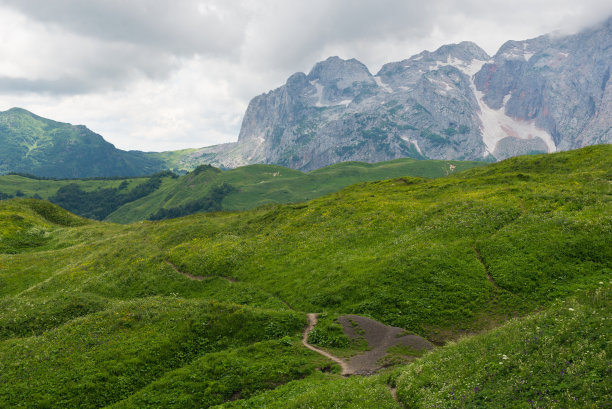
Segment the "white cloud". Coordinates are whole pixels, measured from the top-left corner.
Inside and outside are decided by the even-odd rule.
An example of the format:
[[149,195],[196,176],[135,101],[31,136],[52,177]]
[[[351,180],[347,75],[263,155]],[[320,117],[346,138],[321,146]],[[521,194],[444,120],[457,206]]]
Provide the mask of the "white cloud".
[[19,106],[56,120],[85,124],[121,148],[156,150],[196,147],[236,140],[244,110],[252,97],[283,84],[288,76],[297,71],[308,72],[315,63],[332,55],[360,59],[375,73],[383,63],[404,59],[425,49],[433,50],[444,44],[466,40],[474,41],[492,55],[505,40],[521,40],[559,29],[572,32],[612,15],[612,4],[607,0],[541,0],[492,1],[488,0],[431,0],[427,2],[398,0],[312,0],[308,2],[293,0],[93,0],[0,0],[0,110]]

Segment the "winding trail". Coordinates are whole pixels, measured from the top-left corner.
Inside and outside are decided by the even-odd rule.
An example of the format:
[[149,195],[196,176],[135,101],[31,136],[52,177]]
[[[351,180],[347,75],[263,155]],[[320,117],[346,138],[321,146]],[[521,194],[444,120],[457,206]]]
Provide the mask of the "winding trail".
[[164,259],[164,262],[168,265],[174,270],[178,273],[192,280],[197,281],[201,281],[206,279],[221,278],[231,283],[234,283],[239,281],[230,277],[218,276],[196,276],[182,271],[175,265],[166,259]]
[[317,314],[313,313],[307,313],[308,321],[308,326],[304,329],[302,341],[303,345],[307,348],[324,356],[340,365],[341,371],[342,376],[350,376],[353,372],[345,361],[335,356],[308,343],[308,335],[314,328],[317,322]]
[[405,405],[398,399],[397,392],[397,388],[394,387],[390,385],[388,385],[390,393],[392,397],[401,408],[405,408]]
[[[225,280],[231,283],[236,283],[240,281],[231,277],[221,276],[198,276],[187,273],[182,271],[175,265],[166,259],[163,261],[172,268],[176,272],[192,280],[197,281],[201,281],[209,279],[220,278]],[[253,286],[254,288],[272,298],[276,299],[283,304],[290,310],[294,310],[286,301],[275,295],[261,288]]]
[[302,342],[304,346],[335,362],[341,366],[343,376],[354,375],[361,375],[365,376],[372,375],[385,366],[384,358],[387,356],[389,348],[396,346],[403,346],[422,351],[433,349],[433,344],[420,336],[406,333],[404,329],[390,326],[366,317],[350,314],[339,316],[338,321],[342,326],[345,334],[352,340],[363,339],[367,342],[369,349],[360,354],[351,357],[345,360],[331,354],[308,343],[308,335],[313,329],[317,323],[317,313],[308,313],[308,324],[303,333]]

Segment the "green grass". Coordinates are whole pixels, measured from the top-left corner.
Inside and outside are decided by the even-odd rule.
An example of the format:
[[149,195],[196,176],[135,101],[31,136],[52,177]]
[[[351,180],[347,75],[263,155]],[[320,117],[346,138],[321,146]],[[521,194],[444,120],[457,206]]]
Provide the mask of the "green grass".
[[15,253],[34,250],[52,241],[50,230],[60,226],[77,226],[90,224],[89,220],[81,218],[47,202],[29,199],[4,202],[0,207],[0,253]]
[[[223,172],[205,165],[179,178],[163,177],[160,187],[144,197],[122,204],[118,201],[118,206],[109,213],[100,209],[112,208],[115,202],[105,205],[105,198],[93,192],[105,192],[109,189],[119,189],[119,193],[127,193],[146,183],[148,178],[134,178],[103,180],[42,180],[16,175],[0,176],[0,198],[21,196],[55,200],[59,205],[66,205],[58,201],[57,193],[71,184],[83,191],[91,193],[91,198],[80,195],[73,200],[74,205],[68,209],[84,216],[103,215],[107,221],[125,223],[148,219],[162,209],[180,208],[208,197],[216,187],[225,184],[232,186],[234,191],[223,198],[219,209],[228,210],[244,210],[271,204],[301,202],[331,193],[358,182],[371,181],[403,176],[413,176],[433,178],[455,173],[477,166],[483,166],[481,162],[399,159],[392,161],[373,164],[357,162],[349,162],[333,165],[307,173],[274,165],[250,165]],[[126,186],[120,189],[124,181]]]
[[[169,371],[190,364],[193,360],[206,354],[243,347],[255,342],[298,336],[305,323],[304,317],[294,313],[257,310],[211,302],[170,298],[150,298],[141,300],[117,303],[112,308],[75,319],[37,336],[9,339],[0,343],[0,407],[35,407],[43,405],[50,407],[102,407],[126,398]],[[296,376],[301,376],[300,370],[296,370]],[[302,371],[309,371],[307,365]]]
[[[448,331],[455,333],[479,331],[498,320],[530,311],[542,304],[571,293],[577,288],[609,274],[612,255],[609,187],[607,166],[577,169],[577,173],[534,175],[530,181],[505,173],[480,178],[402,179],[358,185],[302,205],[276,207],[249,213],[222,215],[229,227],[209,234],[189,236],[188,240],[163,240],[170,260],[192,274],[211,272],[257,283],[297,308],[307,311],[328,311],[365,314],[440,341],[448,338]],[[166,224],[179,231],[187,224],[196,231],[199,219],[205,224],[219,217],[190,218]],[[602,147],[597,152],[604,165],[610,148]],[[560,153],[560,158],[577,153]],[[567,206],[578,200],[581,206]],[[488,281],[487,270],[495,284]],[[588,150],[578,154],[590,156]]]
[[195,147],[181,150],[158,152],[147,152],[144,154],[150,158],[158,159],[165,164],[165,168],[177,173],[182,173],[193,170],[198,164],[195,160],[191,164],[188,158],[189,158],[191,153],[198,151]]
[[60,188],[73,183],[77,183],[82,190],[90,192],[99,189],[118,188],[124,180],[129,184],[127,190],[131,190],[136,186],[145,182],[148,179],[144,177],[138,178],[114,179],[96,179],[84,180],[74,179],[52,180],[37,179],[16,175],[2,175],[0,178],[0,192],[15,197],[18,192],[22,192],[25,197],[32,197],[36,194],[43,199],[47,199],[57,193]]
[[425,357],[404,369],[397,371],[394,381],[398,387],[398,395],[407,408],[479,408],[484,407],[507,408],[609,408],[612,389],[610,382],[612,350],[610,339],[612,332],[611,312],[612,308],[611,283],[602,283],[598,289],[557,303],[547,310],[522,319],[514,319],[501,327],[486,334],[461,340],[444,348],[428,353]]
[[46,331],[79,317],[103,310],[108,307],[108,301],[100,297],[91,294],[77,293],[67,293],[45,298],[23,297],[8,297],[0,298],[0,341],[11,338],[17,338],[42,335]]
[[148,196],[123,206],[107,217],[108,221],[127,223],[147,218],[161,208],[171,208],[181,206],[205,197],[213,187],[226,183],[236,188],[236,192],[228,194],[222,201],[222,210],[244,210],[271,204],[301,202],[331,193],[358,182],[371,181],[403,176],[413,176],[433,178],[483,165],[481,162],[443,161],[423,161],[412,159],[399,159],[392,161],[373,164],[357,162],[347,162],[329,166],[307,173],[274,165],[250,165],[222,172],[212,169],[196,174],[192,173],[164,184],[159,190]]
[[126,400],[111,407],[116,408],[159,408],[178,407],[185,408],[208,407],[219,404],[229,400],[248,399],[259,392],[269,390],[293,380],[303,378],[313,373],[317,365],[324,364],[325,360],[319,355],[303,348],[293,339],[286,337],[280,340],[258,342],[249,346],[230,350],[203,355],[186,366],[168,373]]
[[401,345],[397,345],[389,348],[385,356],[379,360],[380,364],[385,367],[391,367],[411,362],[414,358],[422,356],[427,350],[422,349],[420,350],[416,349],[406,346]]
[[[464,395],[476,387],[487,393],[470,395],[472,407],[509,402],[518,378],[529,386],[512,407],[527,407],[535,392],[545,392],[535,377],[526,379],[528,371],[544,374],[543,382],[556,388],[549,403],[571,408],[568,391],[575,390],[582,407],[602,407],[609,392],[601,374],[609,376],[609,296],[597,288],[609,282],[612,271],[611,146],[600,146],[550,155],[516,158],[435,180],[407,176],[379,182],[363,182],[305,203],[267,206],[247,211],[198,214],[171,220],[126,225],[88,221],[43,201],[27,199],[0,200],[0,407],[209,407],[220,404],[230,407],[399,407],[390,396],[387,381],[396,382],[401,399],[416,407],[432,407],[452,388]],[[300,346],[301,332],[306,324],[306,311],[323,314],[311,340],[344,356],[365,346],[347,344],[334,320],[338,314],[357,313],[409,330],[443,346],[396,372],[368,378],[340,378],[336,366]],[[582,363],[571,370],[576,377],[556,384],[556,356]],[[548,343],[531,346],[523,356],[526,337],[534,335]],[[506,369],[504,362],[524,358],[524,365]],[[212,178],[221,173],[209,170],[190,177]],[[169,263],[186,273],[207,278],[194,281],[176,271]],[[483,334],[452,343],[463,335]],[[592,392],[584,390],[589,381],[594,385]]]
[[270,392],[266,392],[247,400],[241,400],[214,407],[216,409],[234,409],[243,408],[254,409],[258,408],[275,409],[343,408],[352,409],[369,409],[373,408],[388,409],[399,409],[400,407],[392,398],[387,386],[380,377],[354,377],[347,379],[321,374],[317,374],[300,381],[293,381]]

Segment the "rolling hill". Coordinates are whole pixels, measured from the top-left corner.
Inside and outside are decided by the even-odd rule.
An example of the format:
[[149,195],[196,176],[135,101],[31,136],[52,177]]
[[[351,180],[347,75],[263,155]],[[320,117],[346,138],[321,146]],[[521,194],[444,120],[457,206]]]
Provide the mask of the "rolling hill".
[[0,198],[21,197],[36,197],[49,200],[77,214],[94,219],[125,223],[148,219],[156,215],[160,218],[175,217],[198,212],[220,210],[244,210],[263,205],[300,202],[337,191],[351,184],[403,176],[413,176],[435,178],[458,172],[472,167],[485,165],[481,162],[445,161],[433,161],[409,159],[400,159],[394,161],[371,164],[356,162],[341,163],[307,173],[273,165],[252,165],[225,171],[204,165],[185,175],[178,177],[170,172],[158,173],[152,177],[74,180],[50,180],[24,175],[10,175],[0,176]]
[[[162,408],[167,407],[400,408],[389,387],[406,407],[531,407],[606,407],[610,392],[610,279],[612,271],[611,145],[602,145],[548,155],[520,157],[436,179],[406,177],[357,184],[304,203],[268,206],[246,211],[205,213],[176,219],[123,225],[86,220],[44,201],[29,199],[0,201],[0,407]],[[340,377],[336,365],[301,344],[307,313],[321,313],[312,342],[338,355],[359,353],[367,345],[350,343],[334,319],[341,314],[360,314],[424,337],[438,346],[410,364],[404,363],[370,377]]]
[[176,209],[209,197],[212,190],[224,184],[234,188],[221,198],[219,209],[213,210],[245,210],[264,205],[301,202],[337,191],[352,184],[404,176],[436,178],[485,164],[481,162],[455,161],[423,161],[411,159],[400,159],[394,161],[371,164],[360,162],[345,162],[305,173],[274,165],[251,165],[221,172],[211,167],[203,167],[194,172],[170,181],[153,193],[123,206],[108,216],[105,220],[124,223],[148,218],[161,209]]

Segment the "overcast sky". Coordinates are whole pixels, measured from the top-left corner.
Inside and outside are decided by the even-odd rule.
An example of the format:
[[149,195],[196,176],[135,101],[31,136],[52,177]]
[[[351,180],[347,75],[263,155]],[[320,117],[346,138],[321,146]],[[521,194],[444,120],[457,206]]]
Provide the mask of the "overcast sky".
[[425,49],[433,50],[444,44],[471,40],[493,55],[505,40],[522,40],[557,30],[572,32],[599,22],[612,14],[611,0],[307,0],[0,0],[0,111],[17,106],[54,120],[86,125],[119,148],[155,151],[207,146],[236,140],[243,114],[251,98],[283,84],[293,72],[308,72],[316,62],[333,55],[361,60],[375,74],[384,63],[405,59]]

